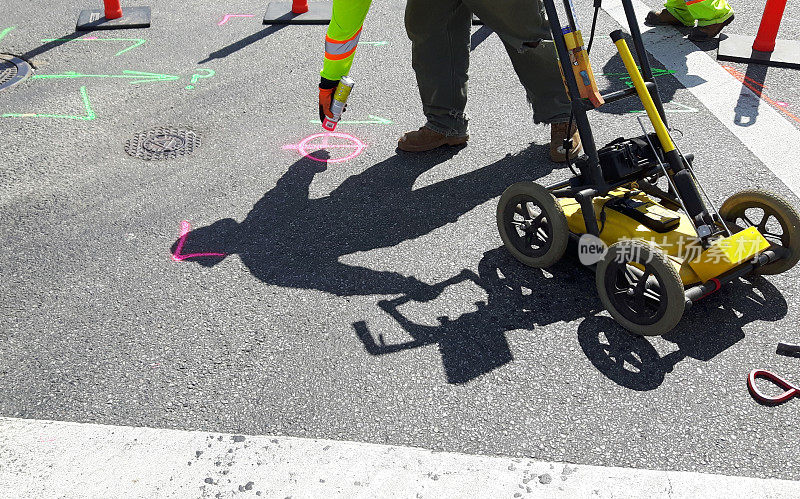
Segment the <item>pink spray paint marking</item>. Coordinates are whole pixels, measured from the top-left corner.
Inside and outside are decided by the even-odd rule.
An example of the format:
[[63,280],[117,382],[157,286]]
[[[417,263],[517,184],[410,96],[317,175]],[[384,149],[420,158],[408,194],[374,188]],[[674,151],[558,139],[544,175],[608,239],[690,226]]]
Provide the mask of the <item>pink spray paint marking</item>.
[[[366,146],[361,140],[351,135],[345,133],[331,132],[310,135],[297,144],[284,145],[281,149],[293,149],[298,151],[304,157],[320,162],[334,163],[347,161],[354,158],[360,154]],[[325,159],[316,158],[310,153],[323,149],[339,149],[346,150],[350,149],[353,150],[341,158]],[[331,138],[341,139],[345,141],[344,143],[330,143]]]
[[228,256],[224,253],[215,253],[213,252],[201,253],[181,254],[186,239],[190,230],[190,223],[187,221],[181,221],[180,235],[178,243],[174,253],[172,256],[173,261],[179,262],[189,258],[216,256],[222,256],[220,257]]
[[225,14],[223,18],[218,24],[218,26],[220,26],[226,23],[230,18],[235,17],[254,17],[254,15],[250,14]]

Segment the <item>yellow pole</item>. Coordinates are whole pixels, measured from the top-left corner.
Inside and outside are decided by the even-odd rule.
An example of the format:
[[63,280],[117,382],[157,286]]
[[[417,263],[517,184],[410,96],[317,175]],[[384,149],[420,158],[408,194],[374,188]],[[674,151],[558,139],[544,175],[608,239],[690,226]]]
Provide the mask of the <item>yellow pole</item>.
[[638,95],[644,106],[646,112],[654,128],[665,153],[676,149],[674,144],[661,117],[656,108],[651,95],[646,87],[642,76],[624,39],[620,37],[619,39],[614,40],[626,69],[630,76]]

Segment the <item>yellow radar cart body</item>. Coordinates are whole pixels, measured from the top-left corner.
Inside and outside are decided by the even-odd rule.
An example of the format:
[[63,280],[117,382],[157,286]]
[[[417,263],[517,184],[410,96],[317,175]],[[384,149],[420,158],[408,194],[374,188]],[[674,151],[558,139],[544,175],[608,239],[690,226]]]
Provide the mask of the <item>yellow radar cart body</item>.
[[[601,247],[601,255],[595,261],[596,284],[600,299],[613,318],[632,333],[657,336],[674,329],[688,307],[731,281],[750,274],[777,274],[791,269],[800,258],[800,217],[795,209],[779,196],[763,190],[746,190],[730,195],[717,210],[693,172],[693,154],[683,154],[672,140],[631,1],[622,1],[641,72],[620,30],[610,33],[634,87],[602,95],[598,91],[571,1],[563,0],[568,24],[562,26],[553,0],[544,0],[564,79],[572,104],[572,116],[580,135],[584,154],[567,162],[575,176],[547,188],[533,182],[519,182],[505,189],[497,209],[497,225],[504,244],[514,257],[528,266],[542,268],[553,265],[564,255],[570,238],[578,241],[579,250]],[[637,96],[643,104],[653,132],[638,118],[644,135],[628,139],[620,138],[597,150],[586,112],[606,103]],[[601,0],[596,1],[592,37]],[[567,138],[565,149],[572,147]]]

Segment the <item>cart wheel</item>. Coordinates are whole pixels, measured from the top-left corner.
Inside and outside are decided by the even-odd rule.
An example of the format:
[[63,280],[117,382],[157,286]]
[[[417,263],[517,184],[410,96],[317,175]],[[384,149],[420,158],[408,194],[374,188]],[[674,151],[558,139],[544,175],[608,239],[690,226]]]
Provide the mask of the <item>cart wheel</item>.
[[773,193],[758,189],[739,191],[727,199],[723,204],[720,210],[720,214],[723,220],[734,233],[754,225],[759,231],[771,244],[771,248],[782,248],[787,250],[786,257],[759,268],[755,273],[769,275],[782,273],[792,268],[800,259],[800,215],[787,201]]
[[518,182],[507,188],[502,195],[499,202],[496,216],[499,233],[506,248],[518,260],[528,266],[539,268],[551,266],[562,257],[566,249],[569,237],[569,227],[561,206],[552,194],[541,185],[531,182]]
[[685,307],[684,287],[678,272],[670,262],[667,256],[658,248],[642,241],[632,240],[624,240],[611,245],[603,260],[598,264],[596,272],[596,283],[601,301],[614,319],[624,327],[634,333],[649,336],[660,335],[666,333],[675,327],[682,317]]

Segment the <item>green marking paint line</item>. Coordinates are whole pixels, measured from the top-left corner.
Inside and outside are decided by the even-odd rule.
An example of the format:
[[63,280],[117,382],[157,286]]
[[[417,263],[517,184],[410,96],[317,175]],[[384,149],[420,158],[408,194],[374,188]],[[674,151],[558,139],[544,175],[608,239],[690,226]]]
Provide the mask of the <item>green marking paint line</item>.
[[204,78],[209,78],[215,76],[215,71],[207,68],[202,68],[197,70],[206,73],[202,74],[197,73],[193,74],[193,75],[190,81],[190,84],[185,87],[185,89],[190,90],[194,89],[196,84],[199,79]]
[[140,46],[146,42],[146,39],[130,38],[108,38],[86,37],[73,39],[67,38],[42,39],[43,42],[62,41],[95,41],[118,42],[134,42],[133,44],[116,53],[115,56],[118,56]]
[[155,82],[174,81],[181,78],[178,76],[126,70],[125,70],[124,69],[123,74],[119,75],[93,74],[83,74],[75,72],[67,72],[59,74],[52,74],[48,75],[38,74],[31,77],[33,79],[65,79],[88,78],[111,78],[132,79],[131,84]]
[[383,46],[388,44],[388,41],[363,41],[365,42],[360,42],[361,45]]
[[0,40],[1,40],[10,32],[15,28],[14,26],[3,29],[4,30],[0,31]]
[[[340,121],[339,124],[375,124],[388,125],[393,124],[394,121],[377,116],[369,115],[369,120],[361,121]],[[310,120],[309,122],[313,124],[321,124],[320,120]]]
[[[601,76],[615,76],[624,82],[627,87],[632,88],[633,84],[631,81],[630,75],[626,72],[624,73],[602,73]],[[652,68],[653,78],[666,75],[671,75],[675,73],[675,70],[671,70],[656,68]]]
[[41,118],[64,119],[68,119],[86,121],[90,121],[95,120],[96,116],[91,106],[87,91],[85,86],[81,86],[80,92],[86,114],[82,116],[72,115],[45,114],[31,113],[8,113],[0,115],[0,118]]

